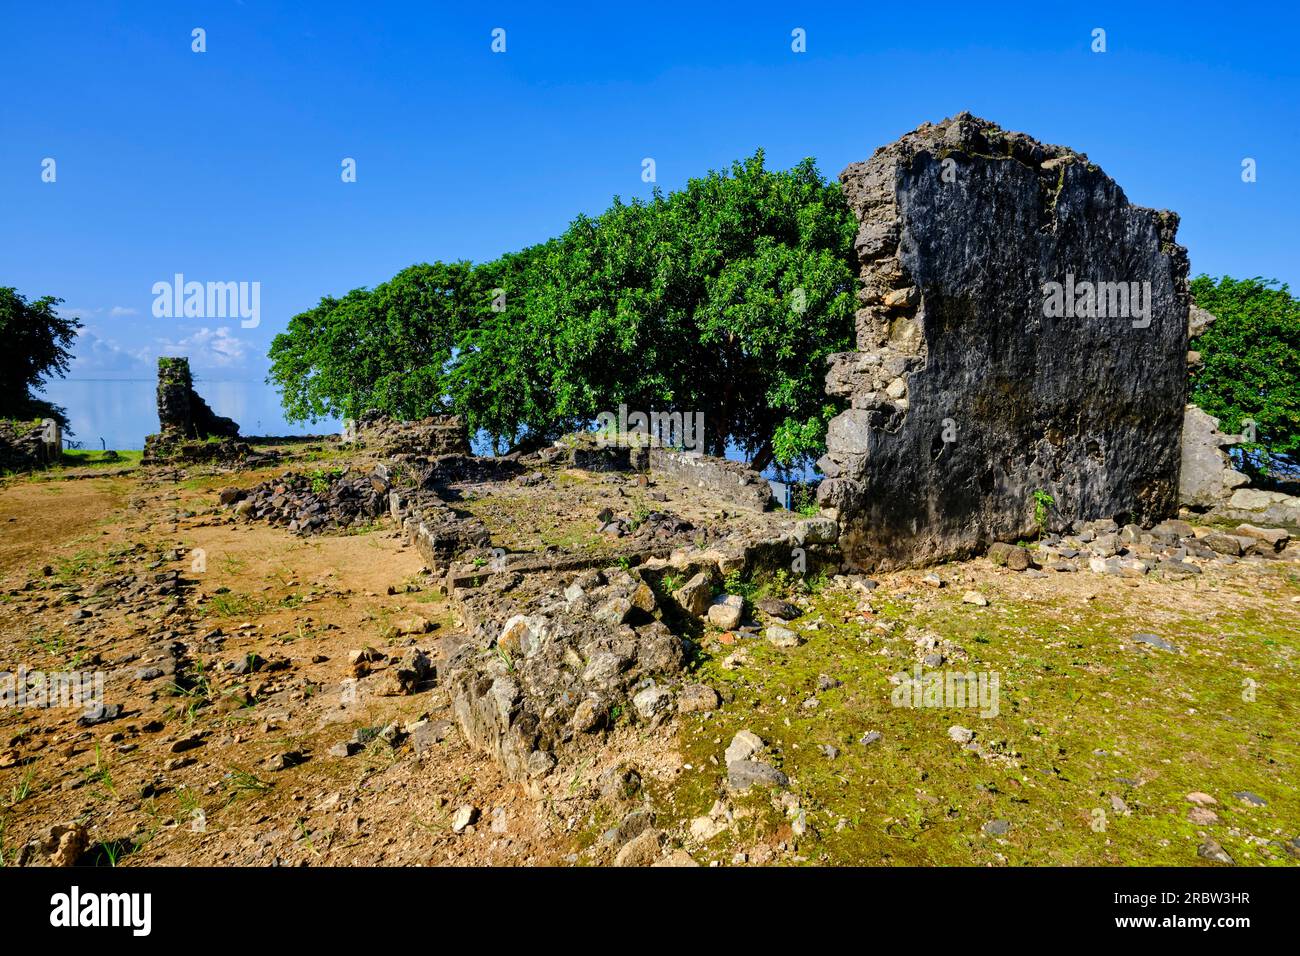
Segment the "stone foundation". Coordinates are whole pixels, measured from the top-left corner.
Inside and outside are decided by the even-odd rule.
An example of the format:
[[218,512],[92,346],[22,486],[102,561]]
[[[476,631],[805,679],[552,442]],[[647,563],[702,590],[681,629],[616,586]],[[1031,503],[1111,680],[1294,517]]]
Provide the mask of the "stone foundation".
[[467,455],[471,454],[467,428],[462,418],[457,415],[437,415],[418,420],[402,421],[373,412],[362,416],[356,423],[356,438],[363,446],[381,456],[399,459],[410,457],[427,458],[445,455]]
[[658,447],[650,449],[649,465],[652,472],[668,475],[689,485],[704,489],[725,500],[759,511],[768,510],[774,504],[768,482],[759,474],[743,464],[718,457],[689,453]]

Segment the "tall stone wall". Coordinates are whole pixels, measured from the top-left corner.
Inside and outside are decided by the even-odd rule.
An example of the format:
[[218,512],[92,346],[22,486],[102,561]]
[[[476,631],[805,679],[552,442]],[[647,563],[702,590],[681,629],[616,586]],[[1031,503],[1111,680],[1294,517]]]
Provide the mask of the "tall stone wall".
[[[1080,153],[1042,144],[964,113],[937,125],[925,125],[842,172],[841,183],[861,226],[855,243],[860,280],[856,351],[831,356],[826,390],[851,404],[829,427],[819,502],[841,521],[841,546],[849,560],[863,567],[897,567],[970,554],[994,542],[1030,534],[1044,515],[1049,527],[1105,517],[1148,523],[1176,512],[1186,375],[1188,308],[1186,251],[1175,242],[1178,216],[1131,205],[1118,185]],[[1088,299],[1084,283],[1121,283],[1135,295],[1125,305],[1116,286]],[[1049,300],[1047,283],[1059,283],[1061,294]]]
[[239,425],[231,419],[217,415],[194,389],[188,359],[184,357],[160,357],[158,361],[157,410],[160,422],[160,432],[146,437],[144,455],[145,462],[165,460],[174,455],[185,443],[213,438],[234,439],[239,437]]

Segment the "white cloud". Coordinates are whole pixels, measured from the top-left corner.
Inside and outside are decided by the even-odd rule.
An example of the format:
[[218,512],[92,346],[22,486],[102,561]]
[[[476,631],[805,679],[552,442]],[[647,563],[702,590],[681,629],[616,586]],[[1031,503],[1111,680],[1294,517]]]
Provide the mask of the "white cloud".
[[179,338],[157,336],[158,326],[142,318],[132,318],[136,310],[118,306],[110,308],[63,308],[61,314],[78,318],[84,323],[71,349],[73,354],[68,373],[69,378],[154,378],[159,356],[187,356],[196,371],[219,371],[261,377],[265,358],[232,326],[201,327]]
[[80,330],[72,347],[73,357],[70,363],[69,376],[75,378],[83,378],[107,375],[118,377],[131,377],[154,374],[148,348],[131,348],[123,346],[113,339],[104,337],[99,329],[92,325],[87,325]]
[[190,357],[192,367],[200,368],[204,367],[229,369],[243,366],[247,355],[247,346],[245,342],[231,333],[231,327],[223,326],[213,329],[205,326],[183,339],[173,342],[161,342],[164,354]]

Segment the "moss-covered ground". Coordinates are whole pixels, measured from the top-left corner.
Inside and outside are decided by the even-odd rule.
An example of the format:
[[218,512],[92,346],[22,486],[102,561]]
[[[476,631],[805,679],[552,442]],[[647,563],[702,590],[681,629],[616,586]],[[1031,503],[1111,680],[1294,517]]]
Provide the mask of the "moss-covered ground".
[[[1300,645],[1300,587],[1293,564],[1277,563],[1249,578],[1179,583],[1145,580],[1135,587],[1108,578],[1095,589],[1077,575],[1067,591],[1018,589],[1014,574],[1000,573],[984,608],[961,602],[963,589],[882,588],[869,598],[844,590],[821,592],[794,627],[807,641],[787,651],[753,637],[725,647],[706,641],[695,678],[722,691],[726,703],[715,713],[683,715],[680,746],[688,769],[656,795],[661,826],[685,825],[709,809],[724,790],[723,751],[738,730],[751,729],[770,745],[765,759],[787,773],[810,830],[795,839],[788,812],[765,790],[733,797],[738,817],[728,830],[690,849],[700,862],[725,862],[763,842],[788,846],[787,859],[825,864],[1070,865],[1196,865],[1198,845],[1211,836],[1240,864],[1296,865],[1282,845],[1300,834],[1300,708],[1296,695]],[[922,655],[915,638],[938,637],[952,658],[936,670],[998,675],[998,715],[984,717],[976,707],[896,707],[891,675],[912,671]],[[1216,822],[1192,822],[1188,793],[1211,794]],[[981,752],[965,749],[948,736],[953,725],[974,730]],[[1163,650],[1131,640],[1138,633],[1153,633],[1178,649]],[[1266,801],[1257,807],[1233,795],[1247,790]],[[859,742],[871,730],[881,734],[876,743]]]

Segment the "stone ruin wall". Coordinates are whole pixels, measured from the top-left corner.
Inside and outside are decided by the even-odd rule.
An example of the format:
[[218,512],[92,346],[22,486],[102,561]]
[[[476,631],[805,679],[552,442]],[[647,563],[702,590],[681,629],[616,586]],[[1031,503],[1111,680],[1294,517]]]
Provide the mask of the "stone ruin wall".
[[657,447],[651,447],[648,464],[650,471],[670,476],[689,486],[704,489],[720,499],[760,511],[768,510],[774,504],[768,482],[751,469],[740,463],[717,457]]
[[[841,522],[841,546],[848,561],[867,569],[921,564],[976,553],[997,540],[1014,540],[1035,532],[1035,491],[1052,496],[1048,528],[1104,517],[1147,524],[1176,513],[1185,396],[1188,311],[1186,250],[1175,242],[1177,215],[1130,205],[1121,188],[1082,155],[962,114],[937,125],[925,125],[840,174],[847,198],[861,225],[855,243],[860,280],[856,351],[830,356],[826,390],[850,404],[829,426],[819,503]],[[1069,274],[1077,281],[1151,283],[1149,326],[1125,317],[1046,318],[1043,284],[1066,281]]]
[[62,452],[62,428],[51,419],[27,421],[17,420],[0,420],[0,471],[30,471],[59,463]]
[[1250,477],[1236,470],[1228,450],[1242,442],[1242,437],[1221,433],[1218,420],[1195,405],[1187,405],[1184,423],[1180,483],[1181,502],[1189,511],[1226,521],[1238,521],[1270,526],[1281,525],[1300,530],[1300,498],[1280,491],[1249,487]]
[[372,449],[378,454],[394,458],[413,457],[417,458],[444,455],[471,455],[471,450],[467,426],[460,415],[440,414],[416,420],[402,421],[373,411],[364,414],[355,421],[355,439],[364,447]]
[[174,456],[208,458],[207,450],[193,447],[193,443],[203,442],[211,438],[234,440],[239,438],[239,425],[231,419],[217,415],[194,389],[188,359],[183,357],[159,357],[158,364],[157,407],[160,424],[160,432],[146,437],[143,460],[147,463],[166,460]]

